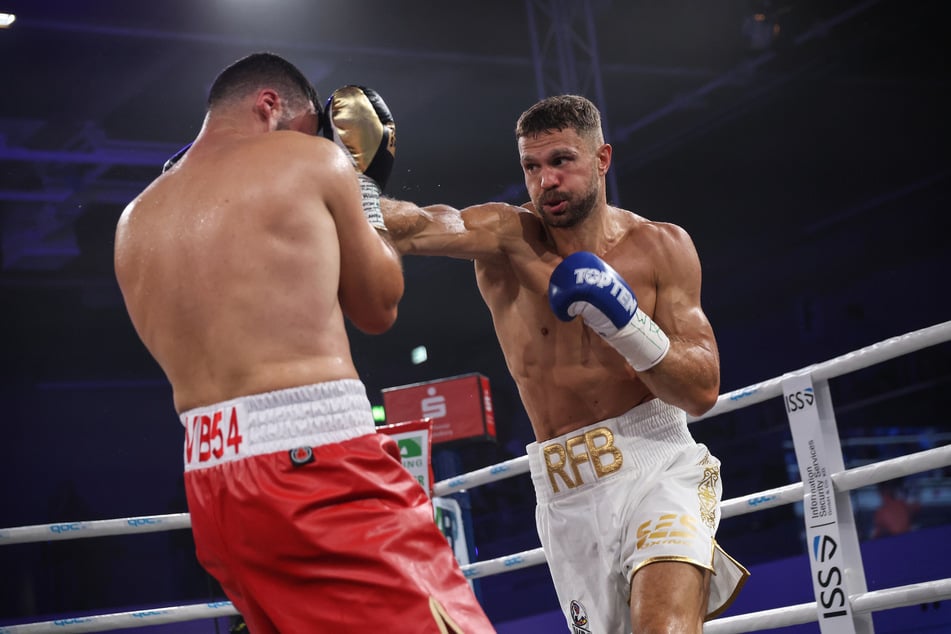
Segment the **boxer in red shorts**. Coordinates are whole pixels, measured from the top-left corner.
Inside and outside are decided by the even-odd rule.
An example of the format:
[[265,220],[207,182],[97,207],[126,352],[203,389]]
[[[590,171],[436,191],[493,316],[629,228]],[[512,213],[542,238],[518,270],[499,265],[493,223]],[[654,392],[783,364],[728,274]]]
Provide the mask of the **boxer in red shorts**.
[[389,632],[476,632],[491,631],[443,536],[434,523],[431,502],[414,477],[402,467],[395,440],[376,433],[362,382],[346,379],[245,397],[181,414],[186,429],[185,482],[199,562],[222,583],[253,632],[367,631],[372,624],[386,623]]
[[313,87],[295,66],[274,54],[257,52],[224,68],[211,87],[203,126],[197,137],[123,212],[116,231],[115,271],[132,323],[171,383],[175,407],[185,428],[186,490],[199,560],[219,581],[253,633],[364,632],[384,626],[388,633],[493,632],[434,520],[432,506],[419,484],[401,465],[394,441],[375,432],[368,399],[351,357],[344,319],[366,333],[383,333],[393,324],[403,289],[401,263],[386,234],[379,211],[379,194],[392,166],[395,141],[393,120],[385,104],[373,90],[349,86],[334,93],[325,116]]

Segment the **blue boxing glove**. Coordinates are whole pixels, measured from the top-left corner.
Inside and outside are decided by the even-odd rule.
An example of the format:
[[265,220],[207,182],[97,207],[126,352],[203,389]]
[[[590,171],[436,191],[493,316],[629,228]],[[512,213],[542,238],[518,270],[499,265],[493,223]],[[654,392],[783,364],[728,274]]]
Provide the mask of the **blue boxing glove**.
[[556,316],[563,321],[570,321],[580,314],[584,322],[620,353],[636,371],[641,372],[650,369],[661,361],[668,352],[670,343],[667,336],[653,320],[639,309],[636,297],[624,279],[609,265],[596,255],[581,251],[568,256],[553,270],[549,285],[549,303]]
[[393,167],[396,147],[395,123],[390,110],[377,92],[364,86],[349,85],[335,90],[327,102],[324,113],[326,125],[321,132],[341,147],[350,157],[359,176],[364,212],[372,226],[382,230],[386,229],[381,212],[379,200]]

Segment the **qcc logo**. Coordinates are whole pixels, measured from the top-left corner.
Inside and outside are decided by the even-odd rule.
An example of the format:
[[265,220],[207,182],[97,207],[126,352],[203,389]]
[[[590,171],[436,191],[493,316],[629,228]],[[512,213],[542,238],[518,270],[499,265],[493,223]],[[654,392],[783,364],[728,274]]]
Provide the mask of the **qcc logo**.
[[507,558],[502,562],[505,567],[517,566],[521,564],[525,561],[523,557],[519,555],[514,555]]

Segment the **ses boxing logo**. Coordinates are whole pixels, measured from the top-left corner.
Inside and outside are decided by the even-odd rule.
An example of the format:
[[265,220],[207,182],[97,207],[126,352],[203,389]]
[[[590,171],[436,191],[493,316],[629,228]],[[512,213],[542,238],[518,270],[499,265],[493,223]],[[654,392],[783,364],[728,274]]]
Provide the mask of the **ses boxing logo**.
[[843,574],[841,568],[831,563],[838,549],[838,543],[830,535],[817,535],[813,538],[812,553],[815,564],[814,568],[815,580],[819,587],[819,603],[825,611],[820,613],[821,618],[833,618],[848,615],[845,592],[843,588]]
[[649,520],[641,524],[637,530],[637,539],[636,546],[638,550],[657,546],[671,544],[685,544],[697,538],[699,533],[695,519],[691,515],[662,514],[655,520]]
[[814,389],[810,386],[792,393],[788,394],[785,398],[786,409],[788,414],[803,410],[814,405],[815,401]]

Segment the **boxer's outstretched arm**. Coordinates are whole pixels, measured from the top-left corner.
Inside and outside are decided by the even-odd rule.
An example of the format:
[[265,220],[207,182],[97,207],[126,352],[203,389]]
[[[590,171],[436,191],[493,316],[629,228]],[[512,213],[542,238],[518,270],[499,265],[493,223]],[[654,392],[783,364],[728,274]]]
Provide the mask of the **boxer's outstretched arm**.
[[502,257],[516,245],[523,242],[523,233],[526,224],[537,222],[530,212],[523,208],[503,203],[487,203],[471,206],[461,210],[442,204],[420,207],[414,203],[386,198],[381,200],[384,219],[391,239],[401,254],[438,255],[472,260]]

